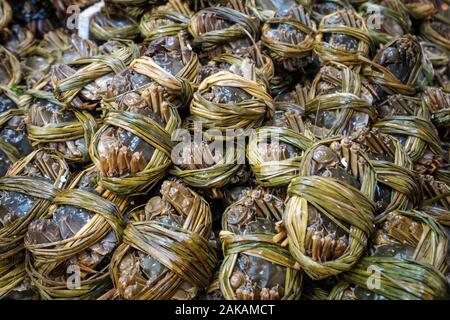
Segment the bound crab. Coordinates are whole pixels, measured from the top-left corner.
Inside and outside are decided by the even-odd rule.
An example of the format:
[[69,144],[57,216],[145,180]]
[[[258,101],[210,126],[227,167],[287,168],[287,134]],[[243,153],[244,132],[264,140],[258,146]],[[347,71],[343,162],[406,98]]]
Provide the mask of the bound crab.
[[290,256],[286,249],[274,242],[272,238],[276,231],[275,222],[281,218],[284,209],[283,201],[261,187],[251,190],[243,197],[226,209],[222,217],[222,230],[220,234],[224,255],[224,259],[221,266],[219,276],[220,289],[225,299],[254,300],[267,300],[294,299],[300,296],[302,284],[302,273],[294,268],[295,263]]
[[388,214],[385,219],[378,224],[378,228],[374,233],[372,243],[377,254],[384,252],[384,254],[394,257],[414,259],[414,260],[427,263],[442,271],[446,271],[447,265],[446,255],[447,253],[447,236],[443,228],[432,218],[422,211],[415,210],[407,211],[398,210]]
[[180,107],[185,107],[192,97],[193,89],[192,85],[196,81],[198,70],[200,64],[196,53],[192,51],[188,41],[186,33],[181,32],[177,34],[159,37],[149,43],[143,56],[135,60],[130,64],[130,68],[139,74],[145,75],[165,89],[164,93],[167,99]]
[[13,164],[4,178],[0,178],[0,236],[2,240],[0,247],[0,297],[14,295],[20,296],[29,294],[29,285],[25,279],[26,275],[24,262],[25,258],[25,253],[23,249],[23,239],[29,225],[34,219],[39,219],[45,215],[55,195],[57,189],[62,188],[67,184],[70,172],[66,162],[59,156],[44,150],[36,150]]
[[97,127],[97,121],[91,114],[86,111],[75,110],[69,110],[63,107],[59,101],[53,96],[51,86],[45,82],[37,86],[38,89],[29,91],[31,100],[27,116],[27,123],[28,137],[33,146],[47,147],[60,153],[68,160],[74,162],[85,162],[88,158],[88,146],[91,136]]
[[385,100],[388,95],[393,94],[401,94],[410,96],[415,94],[417,90],[430,82],[434,75],[431,63],[424,55],[423,50],[417,38],[411,35],[407,35],[395,39],[386,44],[383,49],[379,50],[372,61],[362,57],[359,58],[369,65],[363,69],[362,73],[368,80],[371,84],[375,99],[375,103],[377,104]]
[[222,53],[229,53],[238,54],[241,52],[245,52],[247,48],[253,45],[253,39],[257,38],[259,34],[258,24],[256,18],[249,16],[231,8],[223,7],[211,7],[200,10],[192,16],[189,26],[189,31],[194,38],[194,46],[200,46],[203,51],[207,52],[207,57],[213,57]]
[[244,165],[245,161],[244,141],[245,137],[238,139],[238,141],[220,141],[221,135],[210,137],[203,133],[198,140],[196,135],[192,136],[188,133],[187,136],[174,136],[175,141],[181,140],[181,142],[174,147],[172,155],[172,160],[175,166],[171,172],[180,178],[187,184],[194,187],[201,188],[212,198],[218,198],[222,196],[221,188],[230,184],[237,184],[246,181],[248,177],[247,169]]
[[319,25],[314,50],[315,53],[325,62],[329,61],[338,62],[349,66],[361,64],[360,56],[367,57],[369,52],[373,45],[372,40],[369,35],[367,27],[363,18],[356,13],[353,9],[344,9],[329,14],[323,17]]
[[[74,298],[81,299],[96,299],[109,289],[110,283],[108,269],[111,255],[117,245],[121,241],[123,229],[122,213],[128,204],[127,198],[110,193],[98,185],[94,166],[89,168],[75,175],[66,189],[57,192],[52,204],[45,216],[33,221],[29,226],[25,238],[25,247],[30,253],[26,266],[26,270],[42,299]],[[84,290],[67,290],[68,277],[76,271],[80,276],[80,285]]]
[[18,98],[9,88],[0,86],[0,159],[0,176],[3,176],[6,172],[11,164],[21,157],[29,154],[33,150],[27,136],[25,121],[25,113]]
[[252,170],[256,177],[257,182],[264,186],[280,186],[289,184],[292,178],[299,174],[300,170],[300,164],[305,150],[313,143],[313,139],[289,129],[276,127],[260,127],[250,136],[247,148],[247,157]]
[[[51,81],[54,91],[55,97],[61,102],[79,109],[93,109],[101,99],[106,96],[107,89],[113,78],[114,74],[122,72],[131,61],[139,56],[139,50],[136,44],[130,41],[124,40],[110,40],[102,44],[98,49],[100,55],[92,57],[85,57],[75,60],[69,64],[56,64],[52,66],[51,75]],[[115,63],[109,63],[112,58]]]
[[[216,259],[214,244],[210,241],[212,217],[208,203],[196,193],[177,181],[165,180],[160,188],[161,195],[150,198],[143,209],[137,209],[130,212],[130,220],[124,232],[124,242],[118,247],[113,256],[112,277],[116,289],[120,298],[145,300],[156,299],[168,299],[183,300],[195,298],[199,291],[206,289],[213,275]],[[185,246],[188,241],[190,246]]]
[[302,70],[307,64],[311,62],[311,55],[314,45],[314,33],[316,28],[315,24],[311,19],[309,15],[301,5],[291,7],[287,10],[277,12],[274,17],[267,20],[263,26],[261,32],[261,36],[262,44],[269,49],[271,56],[274,61],[282,64],[287,71],[291,71]]
[[179,125],[180,120],[177,111],[164,100],[162,88],[154,84],[149,86],[140,94],[133,91],[123,94],[120,99],[111,102],[105,115],[103,125],[94,135],[89,150],[91,158],[100,172],[100,182],[106,188],[114,192],[125,194],[139,193],[152,187],[165,174],[164,170],[170,166],[170,156],[172,147],[171,134]]
[[[302,268],[312,279],[317,280],[323,279],[351,269],[361,256],[366,248],[368,240],[372,232],[373,217],[375,209],[373,203],[362,193],[355,188],[335,178],[313,176],[311,177],[300,177],[293,179],[288,188],[288,196],[283,218],[277,225],[277,234],[273,239],[285,246],[289,245],[289,251],[297,262],[297,266]],[[330,201],[324,199],[334,199]],[[341,203],[337,207],[336,203]]]
[[374,98],[371,91],[362,82],[360,75],[346,66],[338,63],[329,63],[321,68],[320,72],[316,76],[311,85],[305,107],[306,124],[316,136],[324,137],[338,135],[338,134],[349,135],[359,128],[369,126],[371,122],[375,120],[376,116],[376,111],[372,104]]

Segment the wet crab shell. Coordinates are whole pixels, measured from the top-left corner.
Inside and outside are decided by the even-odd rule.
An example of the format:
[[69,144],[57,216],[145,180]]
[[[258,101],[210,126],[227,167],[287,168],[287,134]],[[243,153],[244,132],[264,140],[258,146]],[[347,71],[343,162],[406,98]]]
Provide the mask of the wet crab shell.
[[[176,181],[167,180],[161,185],[161,195],[150,199],[147,203],[144,211],[138,210],[130,213],[131,218],[124,232],[124,241],[113,254],[112,277],[115,287],[121,298],[145,300],[164,299],[193,299],[199,291],[206,289],[212,278],[217,260],[214,246],[208,240],[211,235],[212,216],[208,203],[195,192]],[[184,245],[189,241],[189,246]]]
[[281,218],[284,206],[282,200],[260,187],[251,190],[243,197],[228,207],[222,215],[222,230],[220,234],[224,256],[219,273],[219,281],[221,292],[226,300],[265,300],[298,299],[301,293],[303,278],[302,272],[295,267],[295,262],[285,248],[273,240],[276,228],[276,222]]
[[303,153],[314,141],[305,136],[289,129],[273,127],[262,127],[257,129],[255,133],[250,136],[247,148],[247,157],[258,183],[264,186],[268,186],[272,187],[286,185],[300,172],[300,165]]
[[[26,262],[26,271],[41,298],[47,300],[64,298],[79,299],[95,299],[99,297],[111,288],[111,281],[108,269],[111,253],[121,240],[123,231],[123,221],[122,214],[128,203],[127,198],[110,193],[97,185],[96,181],[89,178],[96,175],[95,168],[91,167],[76,175],[70,182],[68,189],[57,192],[45,219],[36,220],[29,227],[25,239],[25,247],[30,253]],[[75,272],[79,272],[81,290],[67,290],[68,277]]]
[[[352,269],[364,252],[367,246],[367,242],[372,232],[373,225],[374,205],[368,198],[356,189],[336,179],[320,177],[300,177],[293,179],[288,189],[288,197],[282,223],[283,229],[280,235],[287,235],[289,250],[298,264],[312,279],[320,280]],[[320,230],[320,226],[324,226],[328,219],[328,231]],[[334,226],[335,232],[329,229]],[[336,203],[341,203],[337,207]]]
[[[323,17],[318,27],[314,51],[323,61],[332,61],[341,63],[347,65],[357,65],[362,63],[360,57],[367,57],[373,45],[368,29],[363,18],[357,14],[354,10],[349,9],[347,10],[340,10]],[[337,46],[332,42],[337,40]],[[334,37],[338,38],[329,43]]]

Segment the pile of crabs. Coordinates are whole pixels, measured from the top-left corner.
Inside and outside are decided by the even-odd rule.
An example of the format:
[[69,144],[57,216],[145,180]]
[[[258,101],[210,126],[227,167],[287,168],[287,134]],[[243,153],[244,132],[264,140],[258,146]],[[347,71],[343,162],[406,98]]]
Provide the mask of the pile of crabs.
[[[0,0],[0,299],[238,299],[249,300],[308,299],[446,299],[450,291],[450,0],[316,0],[104,0],[101,4],[91,0]],[[95,6],[87,20],[76,15],[90,6]]]

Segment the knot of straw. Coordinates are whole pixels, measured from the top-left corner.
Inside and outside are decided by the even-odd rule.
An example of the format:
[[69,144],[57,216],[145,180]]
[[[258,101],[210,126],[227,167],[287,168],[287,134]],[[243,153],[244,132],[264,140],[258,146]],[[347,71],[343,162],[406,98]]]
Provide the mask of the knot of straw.
[[[323,279],[351,269],[364,252],[373,228],[373,217],[375,209],[372,202],[358,190],[336,179],[314,176],[310,177],[300,177],[293,179],[288,188],[288,198],[283,218],[289,242],[289,251],[305,272],[312,278],[316,280]],[[309,210],[310,206],[316,209],[321,214],[325,216],[347,233],[349,237],[349,244],[342,255],[336,259],[322,262],[314,260],[306,254],[305,245],[305,240],[307,233]]]
[[133,112],[109,109],[103,120],[103,126],[95,133],[89,146],[89,150],[90,156],[97,168],[101,168],[100,156],[98,150],[98,144],[103,133],[111,126],[119,127],[132,133],[154,148],[154,152],[150,160],[142,171],[122,177],[109,177],[104,175],[100,175],[100,184],[109,190],[116,193],[129,195],[143,192],[150,188],[162,178],[165,174],[166,169],[171,165],[171,152],[173,144],[171,137],[171,133],[179,126],[179,118],[178,114],[174,108],[170,107],[170,116],[164,128],[154,120],[148,117]]
[[[203,124],[207,129],[212,128],[224,131],[228,129],[242,129],[246,130],[261,124],[266,116],[271,117],[274,112],[274,108],[272,98],[266,91],[264,86],[256,82],[226,71],[221,71],[203,80],[194,94],[190,107],[191,114],[201,119]],[[241,89],[252,96],[250,99],[244,100],[237,103],[215,103],[204,98],[203,95],[210,91],[212,86],[219,87],[221,86]]]
[[[323,17],[319,25],[314,48],[314,51],[322,60],[327,61],[338,62],[349,66],[361,64],[360,56],[366,57],[373,46],[373,43],[366,25],[364,19],[351,9],[340,10]],[[349,50],[349,51],[335,47],[324,40],[324,34],[342,34],[350,36],[359,40],[356,50]],[[346,25],[332,25],[326,24],[326,21],[333,16],[340,16]]]
[[[254,39],[258,38],[259,30],[256,20],[236,10],[225,7],[211,7],[200,10],[192,16],[188,29],[191,34],[194,38],[194,45],[200,45],[203,51],[210,51],[222,44],[244,37],[250,36]],[[202,33],[200,27],[201,25],[205,23],[204,18],[204,14],[212,14],[224,20],[233,23],[230,27],[218,30],[214,30]]]
[[[258,183],[264,186],[272,187],[286,185],[300,172],[302,156],[302,151],[306,150],[313,142],[311,139],[293,130],[279,127],[263,127],[258,129],[250,136],[247,148],[247,156],[252,170],[256,177]],[[269,161],[264,158],[258,147],[260,143],[275,143],[270,139],[275,139],[280,142],[287,144],[297,149],[299,154],[296,156],[285,159],[280,159]]]

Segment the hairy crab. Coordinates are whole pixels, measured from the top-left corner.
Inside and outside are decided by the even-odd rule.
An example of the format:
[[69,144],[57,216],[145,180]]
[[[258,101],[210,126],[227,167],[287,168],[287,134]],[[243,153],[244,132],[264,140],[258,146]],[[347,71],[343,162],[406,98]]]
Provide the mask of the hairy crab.
[[[301,293],[302,281],[301,271],[294,268],[295,263],[290,256],[286,249],[272,241],[272,237],[276,232],[276,221],[280,219],[284,208],[283,201],[261,187],[257,187],[247,192],[247,194],[227,208],[222,217],[222,230],[220,234],[224,252],[224,256],[219,275],[220,288],[225,299],[242,300],[268,300],[291,299],[298,297]],[[252,243],[250,248],[246,243]]]
[[[168,299],[183,300],[195,298],[199,291],[206,289],[213,275],[216,262],[216,256],[214,245],[210,242],[212,217],[208,203],[196,193],[177,181],[165,180],[161,186],[160,195],[150,198],[147,202],[144,209],[131,211],[130,220],[124,232],[124,243],[120,245],[113,255],[112,276],[115,287],[120,297],[126,299],[148,300],[153,299]],[[185,245],[186,241],[190,243],[189,247]]]

